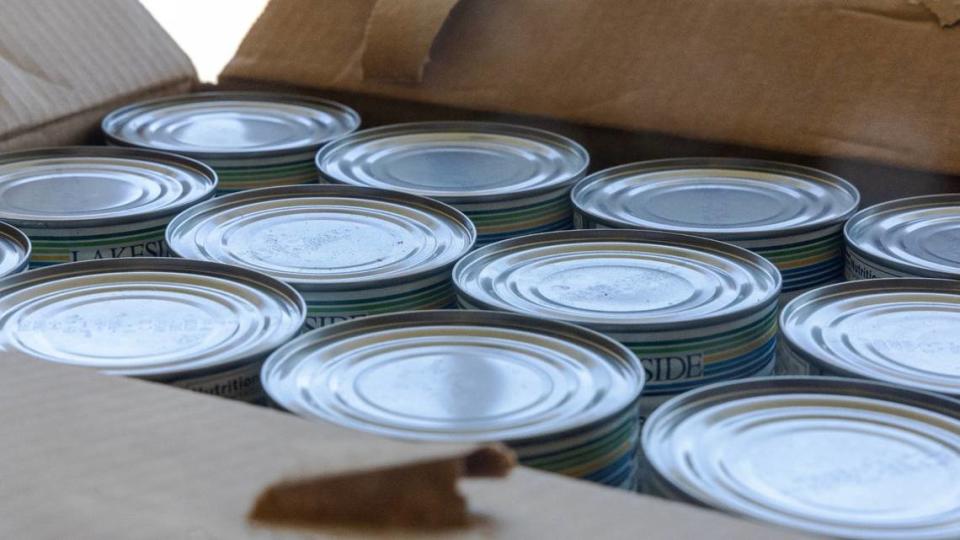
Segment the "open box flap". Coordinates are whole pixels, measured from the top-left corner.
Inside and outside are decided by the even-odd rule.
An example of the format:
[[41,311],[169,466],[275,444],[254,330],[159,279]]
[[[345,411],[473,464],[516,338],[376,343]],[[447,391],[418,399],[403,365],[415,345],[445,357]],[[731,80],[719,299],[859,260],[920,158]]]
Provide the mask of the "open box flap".
[[[502,3],[472,0],[415,2],[400,0],[272,0],[222,75],[221,80],[269,82],[502,113],[537,115],[587,125],[663,134],[815,156],[857,158],[928,171],[960,174],[960,71],[951,68],[960,61],[960,28],[942,26],[929,0],[816,0],[801,2],[758,0],[591,0],[520,0]],[[386,34],[394,51],[383,45]]]
[[[318,496],[331,500],[321,481],[353,473],[356,483],[330,484],[339,489],[335,506],[353,511],[368,502],[364,487],[377,482],[394,491],[413,490],[415,495],[432,501],[431,513],[464,504],[446,472],[462,463],[455,475],[490,476],[490,470],[476,470],[477,448],[469,445],[412,444],[376,437],[260,407],[147,382],[102,375],[80,368],[60,366],[3,352],[4,377],[0,381],[0,420],[4,444],[0,446],[0,499],[4,500],[1,538],[294,538],[381,534],[396,538],[397,530],[348,529],[341,526],[312,529],[277,527],[246,519],[254,504],[269,486],[293,482],[320,481]],[[710,531],[711,538],[800,538],[795,534],[677,503],[658,500],[521,468],[507,479],[460,481],[469,513],[467,527],[443,530],[439,537],[583,538],[596,535],[658,539],[691,537],[697,532]],[[307,510],[314,499],[309,486],[299,493]],[[373,506],[372,513],[385,513],[389,509]]]
[[91,136],[100,118],[111,109],[132,100],[155,95],[188,91],[195,83],[195,72],[188,58],[137,0],[98,0],[94,2],[78,2],[71,0],[3,0],[0,10],[0,150],[74,143]]

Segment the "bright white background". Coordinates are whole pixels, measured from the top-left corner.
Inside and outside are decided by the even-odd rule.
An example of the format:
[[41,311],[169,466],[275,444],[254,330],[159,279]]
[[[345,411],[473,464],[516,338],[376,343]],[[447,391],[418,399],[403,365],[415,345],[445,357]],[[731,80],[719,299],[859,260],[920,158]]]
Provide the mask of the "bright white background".
[[247,31],[265,7],[267,0],[140,0],[144,5],[191,58],[202,81],[214,82],[219,73],[233,55]]

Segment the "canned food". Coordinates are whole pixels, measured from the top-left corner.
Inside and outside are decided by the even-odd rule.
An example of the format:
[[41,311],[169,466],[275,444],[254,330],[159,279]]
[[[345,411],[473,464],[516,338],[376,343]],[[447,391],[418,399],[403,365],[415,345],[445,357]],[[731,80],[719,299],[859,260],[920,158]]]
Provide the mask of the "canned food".
[[569,193],[572,185],[584,175],[589,163],[589,156],[584,148],[570,139],[545,131],[517,125],[477,122],[431,122],[394,125],[364,130],[343,138],[323,148],[315,157],[322,181],[396,190],[434,198],[449,204],[464,212],[477,226],[479,244],[537,232],[569,229],[572,223]]
[[35,359],[96,369],[107,374],[128,376],[165,383],[200,392],[251,402],[264,401],[259,379],[259,368],[269,353],[295,336],[302,326],[306,310],[302,298],[290,286],[258,273],[221,264],[165,258],[135,258],[71,263],[31,271],[0,279],[0,352],[17,351]]
[[209,167],[190,159],[164,153],[132,149],[93,147],[69,147],[33,150],[0,155],[0,219],[19,228],[29,237],[32,244],[31,267],[94,259],[168,256],[163,234],[167,224],[177,213],[195,203],[212,197],[218,178]]
[[21,230],[0,221],[0,278],[26,270],[28,265],[32,247],[29,239]]
[[846,277],[849,281],[889,277],[919,277],[960,279],[960,251],[956,248],[960,237],[960,194],[945,194],[895,200],[864,209],[851,218],[844,231],[847,245]]
[[844,262],[842,228],[844,223],[858,208],[860,197],[855,187],[837,176],[807,167],[757,160],[716,158],[688,158],[658,160],[625,165],[591,174],[573,189],[572,196],[578,228],[638,228],[697,235],[728,242],[750,249],[772,261],[782,273],[784,300],[811,288],[842,280]]
[[477,233],[470,222],[461,212],[431,199],[389,191],[348,186],[312,185],[260,189],[224,196],[193,207],[172,221],[166,236],[172,251],[180,257],[221,262],[263,272],[294,286],[305,297],[308,310],[307,326],[313,328],[367,315],[411,310],[448,308],[455,302],[450,273],[453,264],[472,248]]
[[960,281],[911,278],[893,278],[850,282],[826,287],[804,294],[788,304],[781,316],[781,326],[785,345],[799,364],[809,366],[808,372],[870,379],[908,387],[960,397],[960,306]]
[[960,537],[960,400],[874,382],[828,377],[779,377],[716,384],[676,397],[650,416],[642,431],[642,447],[646,459],[644,481],[647,490],[671,498],[826,537],[874,539],[944,539]]
[[775,265],[750,251],[712,240],[676,234],[633,230],[583,230],[540,234],[498,242],[479,249],[464,257],[454,268],[453,278],[461,308],[501,310],[583,325],[619,340],[638,356],[646,372],[643,412],[649,411],[666,397],[712,382],[772,373],[777,334],[776,317],[781,280]]
[[297,415],[379,435],[418,441],[461,442],[505,442],[517,452],[520,463],[613,486],[634,487],[638,438],[637,402],[644,384],[643,370],[631,351],[600,334],[572,325],[497,312],[443,310],[391,314],[350,321],[306,333],[273,353],[262,368],[262,383],[273,403]]
[[317,182],[313,158],[319,148],[327,142],[357,129],[360,123],[359,114],[344,105],[331,101],[302,96],[252,92],[206,92],[150,100],[123,107],[107,115],[102,122],[102,131],[110,144],[145,148],[173,152],[201,160],[215,169],[220,177],[219,193],[225,193],[247,189]]

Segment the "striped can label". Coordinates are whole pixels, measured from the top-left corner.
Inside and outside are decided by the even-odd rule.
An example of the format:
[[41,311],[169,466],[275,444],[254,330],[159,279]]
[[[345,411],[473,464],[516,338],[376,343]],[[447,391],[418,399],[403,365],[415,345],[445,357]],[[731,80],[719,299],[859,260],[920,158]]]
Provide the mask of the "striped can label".
[[168,257],[169,253],[164,237],[166,227],[172,216],[166,218],[147,222],[101,227],[58,230],[24,228],[24,232],[30,237],[33,245],[33,251],[30,261],[31,269],[56,264],[89,260],[140,257]]
[[439,309],[449,308],[454,302],[454,293],[448,271],[410,283],[388,287],[364,289],[360,291],[333,291],[313,292],[300,289],[307,305],[307,315],[305,326],[310,329],[320,328],[341,322],[367,316],[394,312]]
[[569,197],[569,186],[555,191],[531,198],[519,197],[515,199],[481,204],[457,204],[453,205],[469,217],[476,227],[478,232],[477,245],[484,245],[508,238],[543,232],[567,230],[572,227],[572,209]]
[[317,183],[316,171],[313,159],[315,152],[294,155],[275,158],[243,159],[226,160],[218,159],[207,159],[206,161],[217,173],[220,180],[218,188],[218,194],[224,194],[251,189]]

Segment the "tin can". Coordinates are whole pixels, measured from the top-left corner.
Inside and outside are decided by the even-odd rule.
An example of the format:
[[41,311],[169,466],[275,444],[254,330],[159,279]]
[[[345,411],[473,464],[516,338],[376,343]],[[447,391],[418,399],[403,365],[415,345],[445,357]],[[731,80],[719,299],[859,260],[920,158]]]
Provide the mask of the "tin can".
[[582,178],[589,164],[589,155],[583,147],[568,138],[542,130],[516,125],[480,122],[428,122],[394,125],[363,130],[343,138],[323,148],[316,156],[316,164],[322,181],[395,190],[434,198],[462,210],[477,226],[479,244],[538,232],[569,229],[573,221],[569,193],[574,183]]
[[864,209],[851,218],[844,230],[847,248],[846,276],[849,281],[890,277],[918,277],[960,279],[960,250],[956,249],[960,236],[960,194],[944,194],[894,200]]
[[444,442],[504,442],[517,452],[521,464],[618,487],[632,487],[635,483],[638,433],[637,403],[644,384],[644,373],[635,355],[618,343],[602,335],[577,326],[499,312],[440,310],[389,314],[350,321],[306,333],[273,353],[262,368],[262,381],[272,403],[295,414],[379,435],[409,440]]
[[943,539],[960,537],[960,401],[930,393],[873,382],[831,377],[779,377],[722,383],[684,394],[666,403],[647,420],[642,435],[647,491],[752,519],[828,537],[868,539]]
[[360,124],[359,114],[340,103],[310,97],[258,92],[205,92],[143,101],[121,108],[107,115],[102,122],[102,131],[110,144],[145,148],[171,152],[192,157],[213,167],[220,177],[219,194],[248,189],[317,182],[313,159],[319,148],[331,140],[356,130]]
[[165,153],[131,149],[96,147],[91,146],[42,149],[0,154],[0,219],[17,227],[29,237],[32,244],[30,266],[35,268],[60,263],[96,259],[168,256],[163,234],[167,224],[177,213],[195,203],[212,197],[217,183],[217,176],[209,167],[193,160]]
[[783,303],[802,291],[842,280],[844,262],[842,229],[844,222],[858,209],[860,197],[855,187],[839,177],[813,168],[759,160],[716,158],[686,158],[657,160],[624,165],[592,174],[573,188],[572,196],[578,228],[637,228],[696,235],[732,243],[756,252],[773,262],[783,275]]
[[215,261],[260,271],[292,285],[305,297],[308,310],[307,327],[314,328],[373,314],[450,307],[455,301],[450,275],[453,264],[472,248],[477,232],[463,213],[434,200],[390,191],[348,186],[310,185],[259,189],[221,197],[190,208],[171,222],[166,239],[173,253],[184,258]]
[[799,361],[811,366],[810,372],[869,379],[960,398],[960,282],[953,280],[911,278],[892,278],[856,281],[825,287],[802,295],[788,305],[780,316],[784,344]]
[[27,269],[32,248],[29,238],[21,230],[0,221],[0,278],[13,274],[19,273]]
[[461,308],[509,311],[542,318],[579,324],[611,336],[629,347],[639,358],[647,374],[641,413],[646,413],[669,396],[713,382],[772,373],[777,336],[776,315],[782,278],[774,265],[756,254],[732,245],[703,238],[652,231],[624,230],[582,230],[532,235],[491,244],[466,255],[454,268],[453,278]]
[[95,369],[110,375],[129,376],[168,384],[209,394],[256,403],[264,401],[258,373],[264,359],[275,349],[293,338],[301,330],[306,310],[303,300],[293,288],[262,274],[221,264],[168,258],[134,258],[71,263],[34,270],[0,279],[0,352],[17,352],[40,360]]

